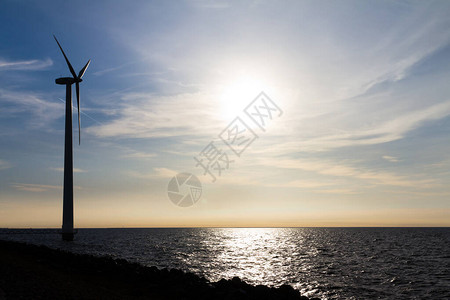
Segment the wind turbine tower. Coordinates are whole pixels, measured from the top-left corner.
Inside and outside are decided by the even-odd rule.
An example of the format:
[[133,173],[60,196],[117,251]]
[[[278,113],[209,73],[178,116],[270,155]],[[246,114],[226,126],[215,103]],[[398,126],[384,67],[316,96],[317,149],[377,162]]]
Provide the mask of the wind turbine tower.
[[72,84],[76,84],[77,107],[78,113],[78,121],[79,143],[80,145],[81,140],[80,109],[79,83],[82,82],[82,77],[90,63],[90,59],[77,75],[74,70],[62,48],[55,36],[53,36],[57,43],[63,55],[73,77],[62,77],[55,80],[56,84],[65,85],[66,87],[66,102],[65,125],[65,137],[64,160],[64,179],[63,202],[63,214],[62,235],[62,239],[66,241],[73,241],[74,236],[73,199],[73,148],[72,125]]

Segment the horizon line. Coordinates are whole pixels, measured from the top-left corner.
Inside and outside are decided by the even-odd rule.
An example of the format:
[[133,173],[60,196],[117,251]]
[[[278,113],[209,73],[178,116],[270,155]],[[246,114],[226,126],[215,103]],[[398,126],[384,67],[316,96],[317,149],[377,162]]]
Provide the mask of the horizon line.
[[[126,227],[128,226],[120,227],[77,227],[73,229],[194,229],[203,228],[207,229],[222,228],[251,229],[255,229],[260,228],[260,229],[281,228],[450,228],[450,226],[445,226],[165,226],[161,227],[157,226],[141,227]],[[0,230],[5,230],[26,229],[30,230],[61,229],[60,227],[0,227]]]

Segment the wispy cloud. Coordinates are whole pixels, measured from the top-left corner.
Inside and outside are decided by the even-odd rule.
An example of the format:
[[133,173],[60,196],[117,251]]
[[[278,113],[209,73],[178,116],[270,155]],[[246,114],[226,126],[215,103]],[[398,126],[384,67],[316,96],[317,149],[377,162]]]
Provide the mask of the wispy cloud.
[[167,168],[154,168],[155,172],[156,172],[156,176],[165,178],[169,178],[176,175],[178,172],[175,171]]
[[[328,114],[323,115],[301,122],[301,125],[297,125],[293,120],[289,120],[295,129],[281,130],[275,134],[280,137],[286,137],[281,142],[270,145],[270,149],[254,150],[265,153],[270,152],[281,154],[285,154],[294,153],[299,151],[312,152],[325,151],[345,147],[382,144],[399,140],[405,138],[407,134],[420,127],[429,124],[434,121],[450,116],[450,100],[445,102],[435,104],[424,108],[400,112],[394,116],[384,115],[380,112],[365,110],[357,110],[349,109],[348,114],[336,113],[337,117],[332,117]],[[295,139],[289,138],[293,135],[297,137]],[[284,118],[279,121],[284,123]],[[289,123],[284,125],[289,128]]]
[[407,187],[433,188],[441,185],[432,178],[422,178],[419,176],[410,176],[400,175],[387,171],[372,169],[366,166],[360,166],[356,167],[347,162],[342,163],[329,160],[318,160],[290,159],[281,159],[277,160],[265,160],[260,163],[275,167],[289,169],[295,169],[309,171],[322,175],[338,177],[346,177],[364,181],[370,184]]
[[123,156],[123,157],[130,158],[144,159],[153,158],[157,156],[157,154],[156,153],[140,152],[131,152],[124,155]]
[[32,60],[6,61],[8,60],[2,59],[0,57],[0,71],[17,70],[41,70],[46,69],[51,66],[53,65],[53,61],[51,59],[39,60],[36,59]]
[[347,195],[358,194],[358,192],[352,189],[344,189],[340,188],[342,189],[317,189],[313,190],[314,193],[331,194],[340,194]]
[[312,189],[328,187],[337,185],[338,183],[334,182],[330,182],[325,180],[319,181],[321,180],[312,180],[306,179],[304,180],[297,180],[280,183],[273,184],[269,184],[269,186],[286,187],[296,187],[301,188]]
[[[103,75],[107,73],[114,72],[118,71],[126,67],[137,63],[135,62],[128,62],[130,63],[125,63],[118,66],[116,66],[108,68],[92,73],[92,75],[97,76]],[[118,72],[116,73],[120,73],[122,72]]]
[[189,157],[191,158],[197,154],[198,154],[198,151],[177,151],[168,149],[164,149],[163,152],[165,153],[174,155],[179,156]]
[[168,179],[174,176],[180,172],[167,168],[153,168],[153,172],[146,172],[146,173],[134,171],[126,171],[125,174],[132,177],[142,179],[150,179],[161,178]]
[[399,162],[399,159],[396,157],[388,155],[384,155],[383,157],[382,155],[382,158],[388,161],[393,162]]
[[131,137],[138,138],[169,137],[202,134],[208,134],[217,122],[214,116],[217,113],[214,107],[206,96],[201,94],[182,94],[167,96],[159,96],[154,94],[136,93],[122,94],[121,108],[119,117],[106,124],[97,126],[91,126],[86,130],[90,133],[100,137]]
[[30,119],[30,124],[34,127],[40,127],[49,125],[49,122],[58,118],[64,114],[64,105],[56,101],[52,102],[45,100],[46,97],[38,93],[30,92],[23,92],[0,89],[0,100],[4,103],[12,104],[7,107],[2,105],[2,113],[7,113],[11,114],[18,113],[22,113],[26,112],[29,113],[36,117]]
[[190,2],[191,4],[192,5],[198,8],[205,9],[222,9],[227,8],[231,5],[229,1],[222,1],[202,0],[195,0]]
[[0,170],[2,170],[6,169],[11,168],[11,164],[8,162],[4,160],[0,159]]
[[[47,185],[39,184],[19,183],[13,183],[9,185],[17,190],[32,192],[43,192],[61,190],[63,189],[63,187],[58,185]],[[74,189],[80,190],[82,188],[79,186],[74,186]]]
[[35,184],[19,183],[15,183],[10,185],[17,190],[19,190],[31,192],[43,192],[51,190],[61,190],[62,188],[61,186],[49,185]]
[[[73,172],[76,173],[83,173],[88,171],[77,168],[73,168]],[[59,172],[63,172],[64,170],[64,168],[51,168],[49,169],[57,171]]]

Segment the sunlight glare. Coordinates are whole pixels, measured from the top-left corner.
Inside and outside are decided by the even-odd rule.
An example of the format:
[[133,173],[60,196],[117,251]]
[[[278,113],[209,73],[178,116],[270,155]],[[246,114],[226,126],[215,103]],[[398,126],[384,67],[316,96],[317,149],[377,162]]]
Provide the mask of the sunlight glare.
[[245,109],[245,108],[261,91],[265,91],[268,87],[264,82],[260,80],[255,77],[249,76],[242,76],[238,78],[233,80],[229,83],[224,85],[219,93],[220,97],[220,117],[223,119],[228,120],[232,119]]

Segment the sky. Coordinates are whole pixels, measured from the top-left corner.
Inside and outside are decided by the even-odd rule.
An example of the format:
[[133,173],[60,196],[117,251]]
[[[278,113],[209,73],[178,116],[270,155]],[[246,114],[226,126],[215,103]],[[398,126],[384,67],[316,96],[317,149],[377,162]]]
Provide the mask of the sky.
[[[75,4],[67,2],[3,0],[0,6],[0,227],[61,227],[64,153],[65,87],[54,83],[57,77],[71,76],[54,38],[55,34],[77,73],[91,59],[81,85],[81,146],[78,142],[77,109],[73,108],[75,227],[137,227],[258,226],[450,226],[450,17],[450,3],[446,1],[135,1],[79,1]],[[201,197],[191,206],[181,207],[170,200],[168,190],[169,181],[178,173],[193,174],[201,183]],[[229,140],[233,129],[255,138],[240,138],[245,147],[236,153],[237,142]],[[207,162],[215,154],[215,163],[203,168],[196,160]],[[245,114],[256,107],[260,109],[260,115]],[[263,128],[256,123],[265,120]]]

